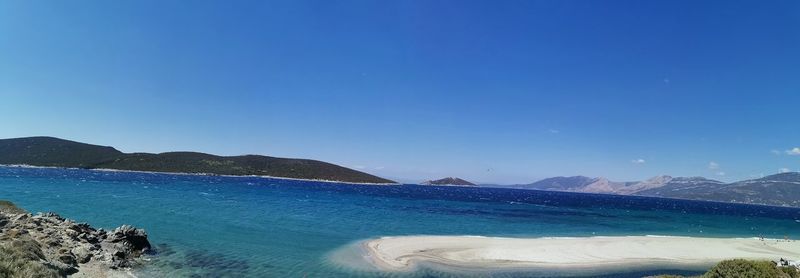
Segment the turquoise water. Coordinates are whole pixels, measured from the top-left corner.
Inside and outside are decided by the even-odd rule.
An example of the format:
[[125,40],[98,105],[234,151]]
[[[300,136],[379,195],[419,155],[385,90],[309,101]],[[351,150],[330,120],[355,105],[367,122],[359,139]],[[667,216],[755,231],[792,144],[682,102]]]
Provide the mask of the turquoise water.
[[[385,277],[393,274],[352,270],[332,262],[331,254],[359,240],[389,235],[475,235],[520,237],[618,235],[666,235],[752,237],[761,234],[771,237],[800,237],[800,210],[795,209],[662,199],[500,189],[415,186],[369,186],[243,177],[224,177],[112,172],[81,170],[0,167],[0,199],[9,200],[30,211],[50,211],[100,227],[111,228],[124,224],[145,228],[158,251],[147,268],[138,270],[141,276],[201,277]],[[423,270],[406,276],[445,277],[451,274],[432,270]],[[529,276],[534,274],[521,272],[510,274],[480,274],[484,276]]]

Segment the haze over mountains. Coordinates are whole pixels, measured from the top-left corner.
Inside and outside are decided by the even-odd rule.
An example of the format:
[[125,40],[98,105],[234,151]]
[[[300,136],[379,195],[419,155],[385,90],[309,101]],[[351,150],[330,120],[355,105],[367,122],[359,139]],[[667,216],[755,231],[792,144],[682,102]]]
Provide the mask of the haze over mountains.
[[741,203],[800,207],[800,173],[794,172],[788,172],[760,178],[729,183],[700,177],[687,177],[657,176],[644,181],[630,182],[615,182],[602,177],[592,178],[583,176],[561,177],[548,178],[529,184],[502,186],[510,188],[555,191],[608,194],[646,196]]

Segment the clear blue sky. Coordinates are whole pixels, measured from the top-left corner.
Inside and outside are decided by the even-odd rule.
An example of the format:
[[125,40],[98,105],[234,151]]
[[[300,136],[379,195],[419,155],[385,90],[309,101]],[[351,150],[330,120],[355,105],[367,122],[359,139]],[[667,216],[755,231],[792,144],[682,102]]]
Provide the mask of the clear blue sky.
[[636,180],[659,174],[698,175],[730,181],[778,172],[782,168],[800,171],[800,155],[790,155],[800,142],[800,1],[300,1],[13,1],[0,1],[0,138],[45,135],[117,147],[125,152],[191,150],[227,155],[250,153],[318,159],[409,182],[454,175],[480,182],[521,183],[556,175],[606,176],[615,180]]

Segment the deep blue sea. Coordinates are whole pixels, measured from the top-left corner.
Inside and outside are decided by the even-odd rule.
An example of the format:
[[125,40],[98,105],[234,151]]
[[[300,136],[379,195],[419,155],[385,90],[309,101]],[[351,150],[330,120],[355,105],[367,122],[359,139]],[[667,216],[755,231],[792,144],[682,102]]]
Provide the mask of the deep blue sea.
[[[202,176],[59,169],[0,167],[0,199],[9,200],[32,212],[52,211],[72,219],[108,229],[124,224],[145,228],[158,252],[147,267],[137,270],[139,276],[204,277],[447,277],[452,275],[428,269],[406,275],[352,270],[333,262],[332,254],[359,240],[383,236],[412,235],[471,235],[521,237],[625,235],[674,235],[708,237],[752,237],[760,234],[781,239],[785,235],[800,239],[800,209],[742,205],[637,197],[548,192],[489,188],[443,187],[409,185],[395,186],[356,185],[246,177]],[[647,273],[685,273],[681,270],[654,270],[636,274],[621,270],[607,277],[638,277]],[[528,277],[529,272],[481,274],[481,276]]]

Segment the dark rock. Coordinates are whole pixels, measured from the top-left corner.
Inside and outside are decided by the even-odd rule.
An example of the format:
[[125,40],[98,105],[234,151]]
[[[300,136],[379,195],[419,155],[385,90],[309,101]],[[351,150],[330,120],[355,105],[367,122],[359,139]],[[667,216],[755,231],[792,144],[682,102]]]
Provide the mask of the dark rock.
[[199,250],[195,250],[186,253],[185,259],[187,266],[216,271],[221,271],[229,273],[242,273],[251,267],[247,261],[228,257],[222,254],[217,254]]
[[77,268],[73,266],[65,264],[59,261],[45,261],[43,264],[48,267],[57,271],[61,276],[65,276],[73,274],[78,272]]
[[153,253],[154,254],[162,256],[170,256],[175,254],[176,253],[169,245],[165,244],[162,243],[157,245],[152,249]]
[[138,229],[128,225],[124,225],[112,231],[105,241],[120,244],[124,247],[123,252],[130,254],[136,254],[138,255],[149,250],[151,246],[147,238],[146,232],[142,229]]
[[75,259],[72,255],[66,254],[59,256],[58,259],[61,262],[68,265],[73,266],[77,265],[77,263]]

